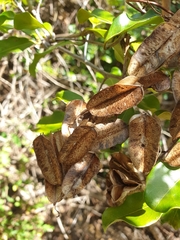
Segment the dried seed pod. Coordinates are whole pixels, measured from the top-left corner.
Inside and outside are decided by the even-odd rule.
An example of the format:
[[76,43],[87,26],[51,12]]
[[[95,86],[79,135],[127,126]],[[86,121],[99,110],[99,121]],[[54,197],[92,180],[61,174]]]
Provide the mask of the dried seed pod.
[[180,142],[177,142],[173,147],[168,153],[166,157],[165,156],[165,161],[163,162],[167,162],[170,166],[175,167],[180,167]]
[[129,146],[128,146],[130,158],[135,168],[140,172],[145,173],[143,174],[148,174],[154,165],[156,161],[159,148],[159,143],[161,132],[161,128],[159,124],[155,118],[146,114],[138,114],[133,116],[130,120],[129,125]]
[[155,72],[140,78],[139,81],[139,82],[143,87],[143,88],[147,89],[145,88],[151,87],[157,84],[162,83],[167,85],[168,82],[168,88],[166,87],[168,89],[170,84],[170,80],[168,76],[161,71],[157,71]]
[[108,174],[106,184],[107,182],[107,201],[110,206],[114,206],[122,204],[128,195],[143,190],[144,186],[144,179],[143,181],[141,180],[136,172],[134,172],[134,168],[131,161],[127,156],[122,153],[114,153],[109,164],[110,170]]
[[40,135],[33,141],[33,145],[35,152],[37,160],[37,162],[41,170],[44,177],[50,184],[55,185],[61,185],[62,181],[62,171],[59,163],[57,159],[56,153],[51,143],[45,136],[41,135]]
[[173,142],[174,141],[177,141],[180,137],[180,99],[176,104],[171,116],[169,128],[169,131],[172,137]]
[[79,126],[81,119],[79,119],[80,116],[82,112],[86,110],[86,103],[84,101],[80,100],[72,100],[66,107],[65,114],[61,130],[62,132],[63,140],[65,141],[72,133],[77,126]]
[[180,43],[179,44],[180,31],[177,24],[176,24],[178,20],[180,13],[179,9],[174,15],[169,22],[162,24],[155,29],[150,36],[146,38],[132,57],[129,65],[128,70],[129,75],[134,75],[140,77],[145,76],[145,75],[155,71],[169,58],[175,53],[179,51]]
[[97,158],[95,154],[88,153],[83,159],[83,161],[76,163],[69,169],[64,178],[62,185],[62,191],[65,196],[65,197],[70,198],[68,197],[73,197],[81,191],[90,181],[93,177],[93,176],[99,172],[100,168],[100,162],[98,158]]
[[117,114],[119,114],[128,109],[136,105],[142,100],[143,96],[143,91],[141,86],[116,84],[112,86],[104,89],[92,97],[88,103],[87,104],[87,108],[93,116],[94,115],[100,117],[111,116]]
[[63,166],[64,173],[66,173],[70,167],[81,160],[87,153],[91,148],[92,145],[96,138],[97,134],[93,127],[87,126],[78,126],[74,131],[69,137],[62,147],[58,157],[59,161]]
[[64,141],[63,142],[63,137],[61,131],[57,131],[57,132],[50,134],[49,139],[55,151],[57,156],[61,149]]
[[122,119],[118,119],[114,122],[111,122],[106,124],[100,123],[95,125],[95,129],[97,133],[97,136],[91,148],[92,151],[98,151],[96,150],[106,149],[116,145],[116,144],[120,144],[124,142],[128,137],[129,133],[128,129],[128,125],[121,120]]
[[139,79],[139,78],[135,76],[131,76],[133,75],[129,76],[128,76],[122,79],[118,82],[118,84],[123,85],[133,85],[140,80]]
[[60,185],[54,185],[50,184],[46,179],[45,181],[45,189],[46,195],[49,201],[55,205],[56,203],[61,201],[63,197],[62,188],[62,186]]
[[172,80],[172,90],[174,98],[176,103],[180,100],[180,71],[176,70],[173,75]]

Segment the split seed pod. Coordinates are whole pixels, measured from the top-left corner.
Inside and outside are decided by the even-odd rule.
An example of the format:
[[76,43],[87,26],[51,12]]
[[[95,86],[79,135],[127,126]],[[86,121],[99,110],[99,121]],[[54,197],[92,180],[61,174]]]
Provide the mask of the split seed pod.
[[175,106],[175,107],[172,113],[170,121],[169,130],[170,133],[172,137],[172,140],[175,141],[179,139],[180,137],[180,99]]
[[91,147],[96,138],[97,134],[93,127],[87,126],[78,126],[74,131],[69,137],[62,147],[58,157],[59,162],[63,165],[63,170],[65,174],[70,168],[72,166],[76,163],[80,161],[91,149]]
[[174,98],[176,103],[180,100],[180,71],[178,71],[176,70],[173,75],[172,80],[172,90]]
[[101,91],[92,97],[88,103],[87,104],[87,108],[93,116],[94,115],[100,117],[111,116],[116,114],[120,114],[124,111],[136,105],[142,100],[143,96],[143,91],[141,86],[137,85],[122,85],[118,83],[114,85],[106,88]]
[[91,150],[94,151],[105,149],[115,146],[116,144],[120,144],[124,142],[128,137],[129,133],[128,129],[128,125],[121,120],[122,119],[118,119],[114,122],[111,122],[106,124],[100,123],[95,125],[95,129],[97,133],[97,136],[92,146]]
[[138,114],[133,116],[130,120],[129,125],[129,145],[128,147],[130,158],[135,168],[140,172],[145,173],[143,174],[148,174],[154,165],[156,161],[158,153],[159,147],[159,143],[161,132],[161,128],[159,124],[155,118],[146,114]]
[[54,185],[50,184],[46,179],[45,182],[45,189],[46,195],[49,201],[55,205],[56,203],[61,201],[63,197],[62,189],[61,185]]
[[170,166],[175,167],[180,167],[180,142],[177,142],[173,147],[168,153],[166,157],[165,158],[165,162],[167,162]]
[[65,176],[63,180],[62,187],[62,191],[65,197],[66,198],[73,197],[81,191],[90,181],[93,177],[93,176],[99,172],[100,168],[100,162],[96,155],[91,153],[89,153],[85,156],[84,156],[83,160],[74,164],[68,171]]
[[55,185],[61,185],[62,181],[62,172],[61,167],[57,159],[56,153],[51,143],[45,136],[41,135],[40,135],[33,141],[33,145],[37,160],[37,162],[41,170],[44,177],[50,184]]
[[180,15],[180,10],[178,10],[170,20],[170,21],[162,24],[155,29],[150,36],[146,38],[132,57],[129,65],[128,70],[129,75],[134,75],[140,77],[145,76],[145,75],[155,71],[169,58],[174,54],[179,51],[180,43],[179,44],[180,31],[178,26],[179,24],[178,20]]

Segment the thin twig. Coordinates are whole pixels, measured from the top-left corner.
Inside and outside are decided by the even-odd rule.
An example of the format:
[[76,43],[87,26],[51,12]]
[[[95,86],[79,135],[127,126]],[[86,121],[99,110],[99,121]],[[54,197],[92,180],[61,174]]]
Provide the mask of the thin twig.
[[107,72],[102,69],[100,69],[100,68],[96,66],[92,63],[86,60],[82,57],[75,54],[74,54],[68,50],[63,47],[59,46],[58,48],[61,52],[66,53],[75,59],[86,65],[90,66],[91,68],[100,73],[106,78],[112,78],[120,80],[120,76],[119,75],[115,75]]

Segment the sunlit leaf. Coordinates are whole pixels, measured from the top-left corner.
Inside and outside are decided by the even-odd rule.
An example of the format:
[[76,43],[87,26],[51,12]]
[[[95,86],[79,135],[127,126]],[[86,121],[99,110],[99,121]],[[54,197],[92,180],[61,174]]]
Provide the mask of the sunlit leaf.
[[56,98],[59,100],[64,102],[65,103],[69,103],[70,101],[78,99],[83,100],[82,96],[78,95],[78,94],[68,90],[63,90],[61,91],[56,94]]
[[24,51],[23,50],[33,45],[34,44],[31,40],[30,42],[27,38],[11,37],[7,38],[9,39],[0,40],[0,58],[4,57],[2,56],[7,56],[8,54],[18,50]]
[[7,20],[13,20],[14,18],[14,12],[10,11],[5,11],[1,13],[0,16],[0,25],[1,25]]
[[62,125],[62,122],[64,118],[64,112],[60,111],[54,111],[52,115],[48,116],[42,117],[38,123],[37,122],[37,127],[36,131],[46,135],[47,134],[52,133],[50,132],[54,132],[60,129]]
[[14,27],[18,30],[27,29],[34,30],[38,28],[44,28],[44,25],[41,23],[34,17],[28,12],[22,12],[24,13],[19,13],[15,15],[14,20]]
[[161,217],[161,222],[163,223],[167,222],[168,223],[176,229],[179,229],[180,227],[180,209],[173,209],[169,210],[166,214],[165,212]]
[[146,110],[150,110],[152,112],[159,110],[160,106],[160,105],[159,101],[157,97],[151,94],[149,95],[145,95],[145,96],[142,101],[138,104],[138,107],[143,109]]
[[144,194],[143,192],[139,192],[128,196],[124,203],[120,206],[116,207],[107,208],[104,212],[102,216],[102,222],[104,230],[108,230],[106,229],[112,224],[119,221],[124,221],[133,226],[138,227],[143,227],[148,226],[158,221],[161,216],[161,213],[156,212],[147,206],[147,205],[144,201]]
[[85,33],[83,34],[87,34],[87,32],[91,32],[95,34],[96,35],[100,36],[104,38],[107,31],[108,30],[97,28],[85,28],[83,32]]
[[156,211],[161,212],[166,212],[171,209],[174,208],[180,208],[180,200],[179,202],[180,196],[180,169],[172,170],[168,168],[163,164],[162,163],[158,163],[152,170],[148,176],[147,179],[147,183],[145,193],[145,198],[146,202],[150,207]]
[[125,33],[136,28],[144,26],[148,24],[154,24],[158,25],[159,23],[163,22],[163,18],[158,15],[152,10],[148,11],[148,12],[138,19],[133,20],[133,19],[128,18],[126,12],[124,12],[114,19],[114,20],[107,34],[105,41],[105,45],[106,49],[108,46],[108,42],[113,38],[118,35],[118,36],[122,36]]

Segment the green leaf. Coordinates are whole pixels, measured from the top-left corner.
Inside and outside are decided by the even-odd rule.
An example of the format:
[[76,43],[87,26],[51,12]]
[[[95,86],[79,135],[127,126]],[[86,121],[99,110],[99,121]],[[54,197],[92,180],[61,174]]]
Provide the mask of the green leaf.
[[150,95],[145,95],[145,96],[142,101],[138,104],[138,107],[141,108],[145,110],[151,110],[149,111],[154,112],[158,110],[159,108],[160,110],[160,105],[159,101],[156,96],[152,95],[154,94],[148,94]]
[[29,69],[30,74],[31,74],[34,78],[36,74],[35,69],[36,71],[36,67],[40,59],[42,58],[53,51],[54,50],[60,46],[64,46],[70,44],[68,43],[72,43],[69,41],[62,41],[60,42],[55,45],[51,46],[46,50],[44,52],[35,54],[34,57],[33,62],[30,64]]
[[1,25],[7,20],[13,20],[14,18],[14,13],[11,11],[6,11],[0,14],[0,25]]
[[104,23],[111,24],[113,20],[114,16],[110,13],[104,10],[100,9],[96,9],[91,12],[88,11],[84,9],[79,9],[78,14],[77,12],[77,17],[80,24],[84,23],[85,22],[90,18],[96,18],[94,19],[98,20],[96,24],[104,22]]
[[112,224],[118,221],[124,221],[133,226],[138,227],[143,227],[148,226],[158,221],[161,216],[161,213],[156,212],[149,208],[144,201],[144,194],[143,192],[139,192],[128,196],[124,203],[120,206],[107,208],[104,212],[102,216],[102,222],[104,231],[105,230]]
[[61,101],[62,101],[67,104],[68,103],[73,100],[78,99],[83,100],[83,98],[79,95],[71,91],[67,90],[63,90],[61,91],[56,94],[56,98]]
[[52,115],[48,116],[42,117],[38,123],[37,122],[37,127],[35,131],[39,132],[46,135],[52,132],[54,132],[60,129],[61,129],[63,118],[64,120],[64,112],[62,111],[54,111]]
[[108,48],[109,42],[111,40],[116,36],[118,36],[120,39],[123,34],[131,30],[144,26],[148,24],[155,24],[157,25],[163,22],[163,18],[156,14],[153,10],[149,10],[149,11],[138,19],[131,19],[127,16],[126,12],[124,12],[114,19],[114,20],[107,34],[105,41],[105,48]]
[[171,210],[170,210],[166,213],[163,214],[161,218],[161,222],[163,223],[167,222],[168,223],[172,226],[173,226],[173,228],[178,230],[180,227],[180,209],[173,209]]
[[14,20],[14,25],[15,29],[19,30],[26,29],[34,30],[40,28],[45,28],[45,26],[41,23],[34,17],[28,12],[22,12],[24,13],[19,13],[15,15]]
[[30,41],[26,38],[10,37],[8,39],[0,40],[0,58],[1,58],[8,55],[8,54],[13,52],[14,51],[20,50],[22,51],[27,48],[33,45],[34,43]]
[[107,30],[102,29],[98,28],[85,28],[83,32],[84,36],[85,35],[90,32],[95,33],[93,34],[103,37],[104,39],[107,31]]
[[134,109],[132,108],[129,109],[125,111],[121,114],[120,113],[119,118],[123,120],[124,122],[128,124],[130,119],[135,113]]
[[164,110],[159,110],[153,113],[158,116],[158,117],[161,121],[170,120],[171,118],[171,114],[172,116],[171,112]]
[[150,207],[156,211],[161,212],[166,212],[171,209],[174,208],[180,208],[180,169],[176,169],[174,170],[167,168],[164,164],[160,162],[154,167],[150,173],[147,178],[147,181],[145,193],[145,198],[146,202],[149,206]]

